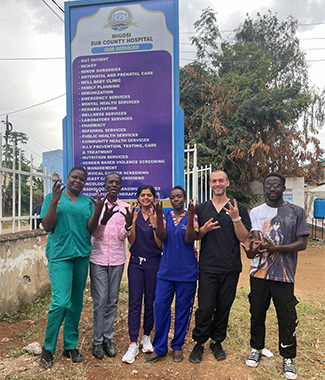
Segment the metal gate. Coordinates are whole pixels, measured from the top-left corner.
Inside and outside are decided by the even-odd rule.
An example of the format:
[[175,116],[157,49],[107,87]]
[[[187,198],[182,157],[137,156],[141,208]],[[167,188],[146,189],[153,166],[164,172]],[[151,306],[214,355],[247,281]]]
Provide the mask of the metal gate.
[[[45,166],[45,174],[42,172],[34,169],[33,158],[32,154],[30,157],[29,171],[22,170],[22,163],[21,150],[14,145],[13,144],[12,161],[11,169],[10,167],[3,166],[2,161],[3,152],[2,149],[2,134],[0,134],[0,215],[0,234],[3,234],[3,224],[10,222],[11,228],[8,225],[7,232],[11,231],[12,232],[21,231],[23,222],[29,221],[28,229],[30,230],[36,227],[36,221],[39,216],[38,214],[33,214],[33,209],[35,205],[33,205],[33,183],[36,177],[43,181],[43,189],[44,195],[51,191],[52,182],[53,178],[50,172],[48,172]],[[29,214],[22,215],[22,176],[28,176],[29,192]],[[11,192],[10,199],[11,206],[10,215],[5,216],[5,204],[8,200],[6,192],[6,184],[10,182],[11,186],[10,187]],[[18,160],[16,160],[16,151],[18,148]]]
[[184,151],[185,155],[185,162],[186,166],[185,173],[185,187],[187,194],[187,200],[192,200],[190,199],[196,200],[200,203],[204,202],[210,199],[212,194],[212,190],[209,186],[209,177],[212,171],[212,165],[203,167],[198,168],[197,163],[197,147],[195,143],[192,149],[188,144]]

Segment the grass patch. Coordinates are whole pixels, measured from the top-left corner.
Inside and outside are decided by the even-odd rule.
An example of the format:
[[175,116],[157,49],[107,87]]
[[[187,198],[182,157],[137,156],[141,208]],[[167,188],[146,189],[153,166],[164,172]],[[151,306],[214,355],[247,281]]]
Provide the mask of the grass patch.
[[30,375],[20,374],[18,375],[16,375],[10,376],[8,380],[48,380],[48,377],[42,375],[38,375],[31,377]]
[[15,335],[23,340],[34,341],[38,340],[40,338],[41,334],[40,328],[38,326],[34,326],[30,328],[23,332],[17,333]]
[[72,367],[67,369],[62,369],[54,373],[53,370],[49,378],[49,374],[45,375],[42,375],[41,373],[33,375],[28,374],[24,374],[14,375],[9,377],[8,380],[49,380],[47,379],[56,380],[67,380],[65,379],[74,380],[90,380],[84,374],[84,368],[73,367],[72,369]]
[[308,248],[319,249],[323,249],[324,251],[324,241],[313,240],[311,236],[308,237],[307,246]]
[[85,295],[91,295],[90,281],[88,280],[85,287],[84,294]]
[[72,366],[67,369],[68,368],[63,368],[53,377],[50,379],[57,380],[67,380],[65,379],[74,380],[89,380],[88,376],[86,376],[86,366],[78,366],[70,365]]
[[1,321],[4,321],[13,323],[21,321],[27,319],[34,321],[38,321],[47,317],[48,308],[51,302],[51,292],[47,292],[43,297],[39,297],[35,299],[32,303],[23,308],[19,311],[13,314],[2,317]]
[[[325,378],[325,357],[324,353],[325,343],[325,306],[323,300],[305,299],[301,299],[296,308],[298,316],[297,337],[298,344],[297,355],[295,362],[298,374],[304,378],[310,380],[314,379]],[[250,342],[250,319],[248,295],[249,289],[238,289],[236,299],[231,310],[228,331],[228,337],[225,343],[225,349],[229,352],[237,352],[232,362],[236,365],[240,363],[242,364],[251,351]],[[266,347],[274,354],[274,358],[265,360],[265,365],[261,365],[255,369],[256,379],[262,379],[277,380],[283,378],[282,369],[282,360],[278,350],[278,328],[276,312],[272,302],[266,317]]]
[[26,352],[23,349],[11,346],[8,346],[8,348],[10,352],[10,357],[16,358],[24,354]]
[[125,302],[127,309],[128,307],[128,282],[126,281],[122,281],[120,286],[119,299],[119,304],[124,304]]
[[121,281],[120,288],[120,290],[119,295],[124,294],[128,294],[128,282],[126,281]]

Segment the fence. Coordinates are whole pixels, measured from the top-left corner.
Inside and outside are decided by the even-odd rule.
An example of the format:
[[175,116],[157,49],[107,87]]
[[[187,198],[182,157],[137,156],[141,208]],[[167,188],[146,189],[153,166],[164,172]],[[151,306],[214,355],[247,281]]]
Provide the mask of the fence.
[[[0,234],[4,233],[3,232],[4,223],[10,222],[11,226],[11,232],[21,231],[22,221],[29,221],[29,229],[31,230],[36,227],[37,220],[39,216],[38,214],[33,214],[33,186],[36,178],[43,180],[43,190],[46,195],[49,192],[51,188],[52,177],[50,171],[48,174],[46,166],[44,173],[39,171],[34,168],[34,160],[32,155],[30,156],[29,171],[22,170],[22,157],[21,150],[18,148],[18,161],[16,157],[17,146],[13,145],[12,156],[12,168],[8,167],[7,158],[5,161],[5,166],[3,166],[2,156],[3,158],[2,138],[2,134],[0,134],[0,216]],[[27,175],[29,184],[29,215],[22,215],[22,177]],[[11,207],[11,216],[4,216],[6,207],[10,203]],[[8,194],[8,187],[11,191],[11,195]],[[11,180],[11,187],[9,186]]]
[[[33,187],[35,178],[43,180],[43,191],[45,195],[51,191],[51,182],[53,177],[45,166],[44,174],[34,168],[34,160],[32,155],[30,156],[29,171],[22,170],[22,161],[21,150],[18,148],[18,161],[16,158],[16,145],[13,146],[12,159],[12,167],[10,168],[6,162],[4,167],[2,159],[3,155],[2,143],[0,143],[0,234],[4,233],[3,232],[4,223],[10,222],[11,226],[11,232],[21,231],[22,225],[22,221],[29,221],[29,230],[35,229],[39,213],[33,213],[34,208],[33,201]],[[187,193],[187,198],[198,200],[198,202],[204,202],[211,198],[211,190],[208,184],[210,174],[212,170],[212,165],[198,168],[197,163],[197,148],[196,143],[192,149],[188,144],[184,151],[186,166],[184,173],[185,177],[185,186]],[[29,215],[22,215],[22,176],[27,176],[29,179]],[[11,216],[4,216],[5,212],[5,202],[11,202]],[[10,199],[6,193],[8,188],[6,182],[11,179],[11,194]],[[2,141],[2,134],[0,134],[0,142]],[[6,232],[9,232],[7,227]]]
[[186,166],[185,173],[185,186],[188,200],[192,199],[196,200],[201,203],[206,201],[210,199],[212,194],[212,190],[209,186],[209,176],[212,171],[212,165],[203,167],[198,168],[197,163],[197,147],[195,143],[192,149],[188,144],[184,151],[185,155],[185,162]]

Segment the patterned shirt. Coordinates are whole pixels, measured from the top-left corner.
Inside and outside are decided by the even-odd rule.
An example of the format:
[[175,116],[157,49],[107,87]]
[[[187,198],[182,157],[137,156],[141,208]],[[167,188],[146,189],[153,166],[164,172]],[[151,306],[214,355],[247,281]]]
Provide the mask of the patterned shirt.
[[[265,203],[251,210],[250,215],[252,226],[251,231],[258,231],[261,239],[266,238],[271,241],[276,245],[287,245],[297,240],[298,236],[309,236],[309,231],[307,225],[304,211],[301,207],[288,203],[278,207],[270,207]],[[276,281],[293,283],[295,275],[297,263],[297,252],[265,252],[254,257],[251,264],[250,275],[259,278]]]
[[[180,216],[178,221],[177,218],[174,211],[175,210],[171,210],[170,213],[171,215],[175,226],[178,226],[181,221],[181,220],[187,213],[188,212],[184,210],[182,214]],[[197,233],[199,233],[199,229],[198,220],[197,214],[194,214],[193,222],[194,230]],[[164,226],[166,229],[166,220],[164,216]],[[185,229],[186,229],[186,224],[185,227],[184,225]]]

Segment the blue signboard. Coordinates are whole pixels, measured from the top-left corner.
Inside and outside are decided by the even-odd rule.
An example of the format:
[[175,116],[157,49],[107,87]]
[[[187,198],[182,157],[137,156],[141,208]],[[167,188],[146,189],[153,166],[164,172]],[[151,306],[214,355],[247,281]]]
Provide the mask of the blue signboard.
[[102,188],[105,175],[110,172],[119,172],[123,179],[123,187],[120,197],[126,199],[135,198],[137,187],[144,183],[154,185],[161,200],[167,198],[170,190],[174,184],[183,185],[184,150],[183,139],[183,114],[179,106],[178,41],[178,0],[144,0],[140,1],[79,1],[65,3],[66,29],[67,85],[67,117],[64,122],[64,167],[66,175],[71,167],[76,165],[85,167],[89,174],[85,190],[85,194],[94,195],[95,191]]

